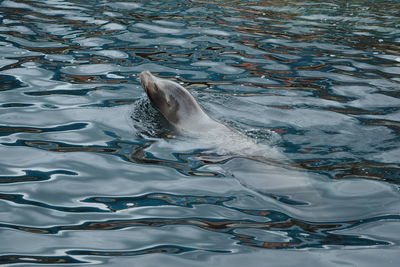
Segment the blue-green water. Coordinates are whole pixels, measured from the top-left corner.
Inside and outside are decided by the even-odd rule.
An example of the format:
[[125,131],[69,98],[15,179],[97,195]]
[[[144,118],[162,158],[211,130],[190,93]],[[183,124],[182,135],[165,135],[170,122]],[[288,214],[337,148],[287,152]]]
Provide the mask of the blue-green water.
[[[0,1],[0,264],[24,266],[64,266],[79,265],[124,266],[319,266],[399,266],[400,224],[400,15],[400,1],[136,1],[132,2],[60,0],[10,1]],[[209,114],[247,136],[242,142],[221,136],[220,140],[203,140],[173,135],[159,114],[150,105],[138,80],[138,73],[148,69],[158,76],[175,80],[190,90]]]

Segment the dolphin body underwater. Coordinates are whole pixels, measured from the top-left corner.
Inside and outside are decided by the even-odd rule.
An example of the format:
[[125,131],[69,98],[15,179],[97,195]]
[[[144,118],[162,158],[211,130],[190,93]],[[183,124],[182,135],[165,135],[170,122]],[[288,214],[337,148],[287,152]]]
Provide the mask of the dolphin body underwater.
[[397,212],[400,210],[399,191],[395,185],[384,182],[358,178],[342,180],[334,180],[317,173],[312,173],[303,169],[290,167],[287,158],[277,150],[267,145],[257,144],[248,137],[212,118],[206,113],[188,90],[174,81],[156,77],[148,71],[142,71],[139,76],[141,84],[152,106],[158,110],[173,128],[177,135],[189,137],[195,142],[207,148],[211,148],[219,154],[234,155],[222,163],[211,164],[213,169],[219,168],[229,176],[235,177],[242,185],[256,193],[265,200],[271,201],[281,209],[297,217],[308,220],[325,222],[351,220]]

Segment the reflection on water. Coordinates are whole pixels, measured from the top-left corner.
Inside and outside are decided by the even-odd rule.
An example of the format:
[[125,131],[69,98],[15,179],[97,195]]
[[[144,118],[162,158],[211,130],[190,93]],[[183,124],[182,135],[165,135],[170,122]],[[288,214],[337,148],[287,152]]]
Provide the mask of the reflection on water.
[[[0,3],[0,171],[0,232],[0,263],[19,266],[89,264],[120,266],[139,264],[177,266],[201,266],[208,264],[239,266],[267,261],[274,265],[289,265],[312,261],[322,266],[341,264],[372,266],[385,262],[386,266],[398,266],[400,206],[399,202],[400,70],[400,5],[398,1],[161,1],[119,1],[5,0]],[[149,104],[136,77],[144,69],[180,83],[193,93],[208,113],[248,136],[257,150],[223,139],[203,142],[174,134],[160,115]],[[272,151],[282,151],[277,157]],[[224,150],[209,145],[223,146]]]

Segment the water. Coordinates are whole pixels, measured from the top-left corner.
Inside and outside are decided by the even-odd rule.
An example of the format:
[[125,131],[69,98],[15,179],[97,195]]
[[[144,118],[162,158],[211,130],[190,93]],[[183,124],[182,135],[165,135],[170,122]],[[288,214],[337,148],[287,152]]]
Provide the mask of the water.
[[[400,150],[400,1],[139,1],[133,2],[60,0],[12,1],[0,1],[0,158],[0,232],[0,264],[27,266],[51,265],[148,266],[259,266],[267,262],[272,266],[294,266],[300,262],[304,266],[398,266],[400,206],[399,198]],[[142,70],[150,70],[158,76],[175,80],[189,89],[208,113],[246,136],[257,149],[247,149],[240,141],[218,140],[211,149],[206,143],[183,136],[175,136],[163,119],[149,104],[137,78]]]

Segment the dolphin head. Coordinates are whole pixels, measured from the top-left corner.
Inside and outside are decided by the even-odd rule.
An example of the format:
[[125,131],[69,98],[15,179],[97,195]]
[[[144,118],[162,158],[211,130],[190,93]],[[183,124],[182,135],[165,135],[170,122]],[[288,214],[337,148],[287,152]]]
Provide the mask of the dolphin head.
[[145,91],[152,105],[161,112],[164,117],[172,124],[175,126],[193,118],[198,114],[199,110],[203,112],[199,105],[190,93],[183,87],[175,82],[168,80],[156,77],[148,71],[142,71],[139,76],[141,84]]

